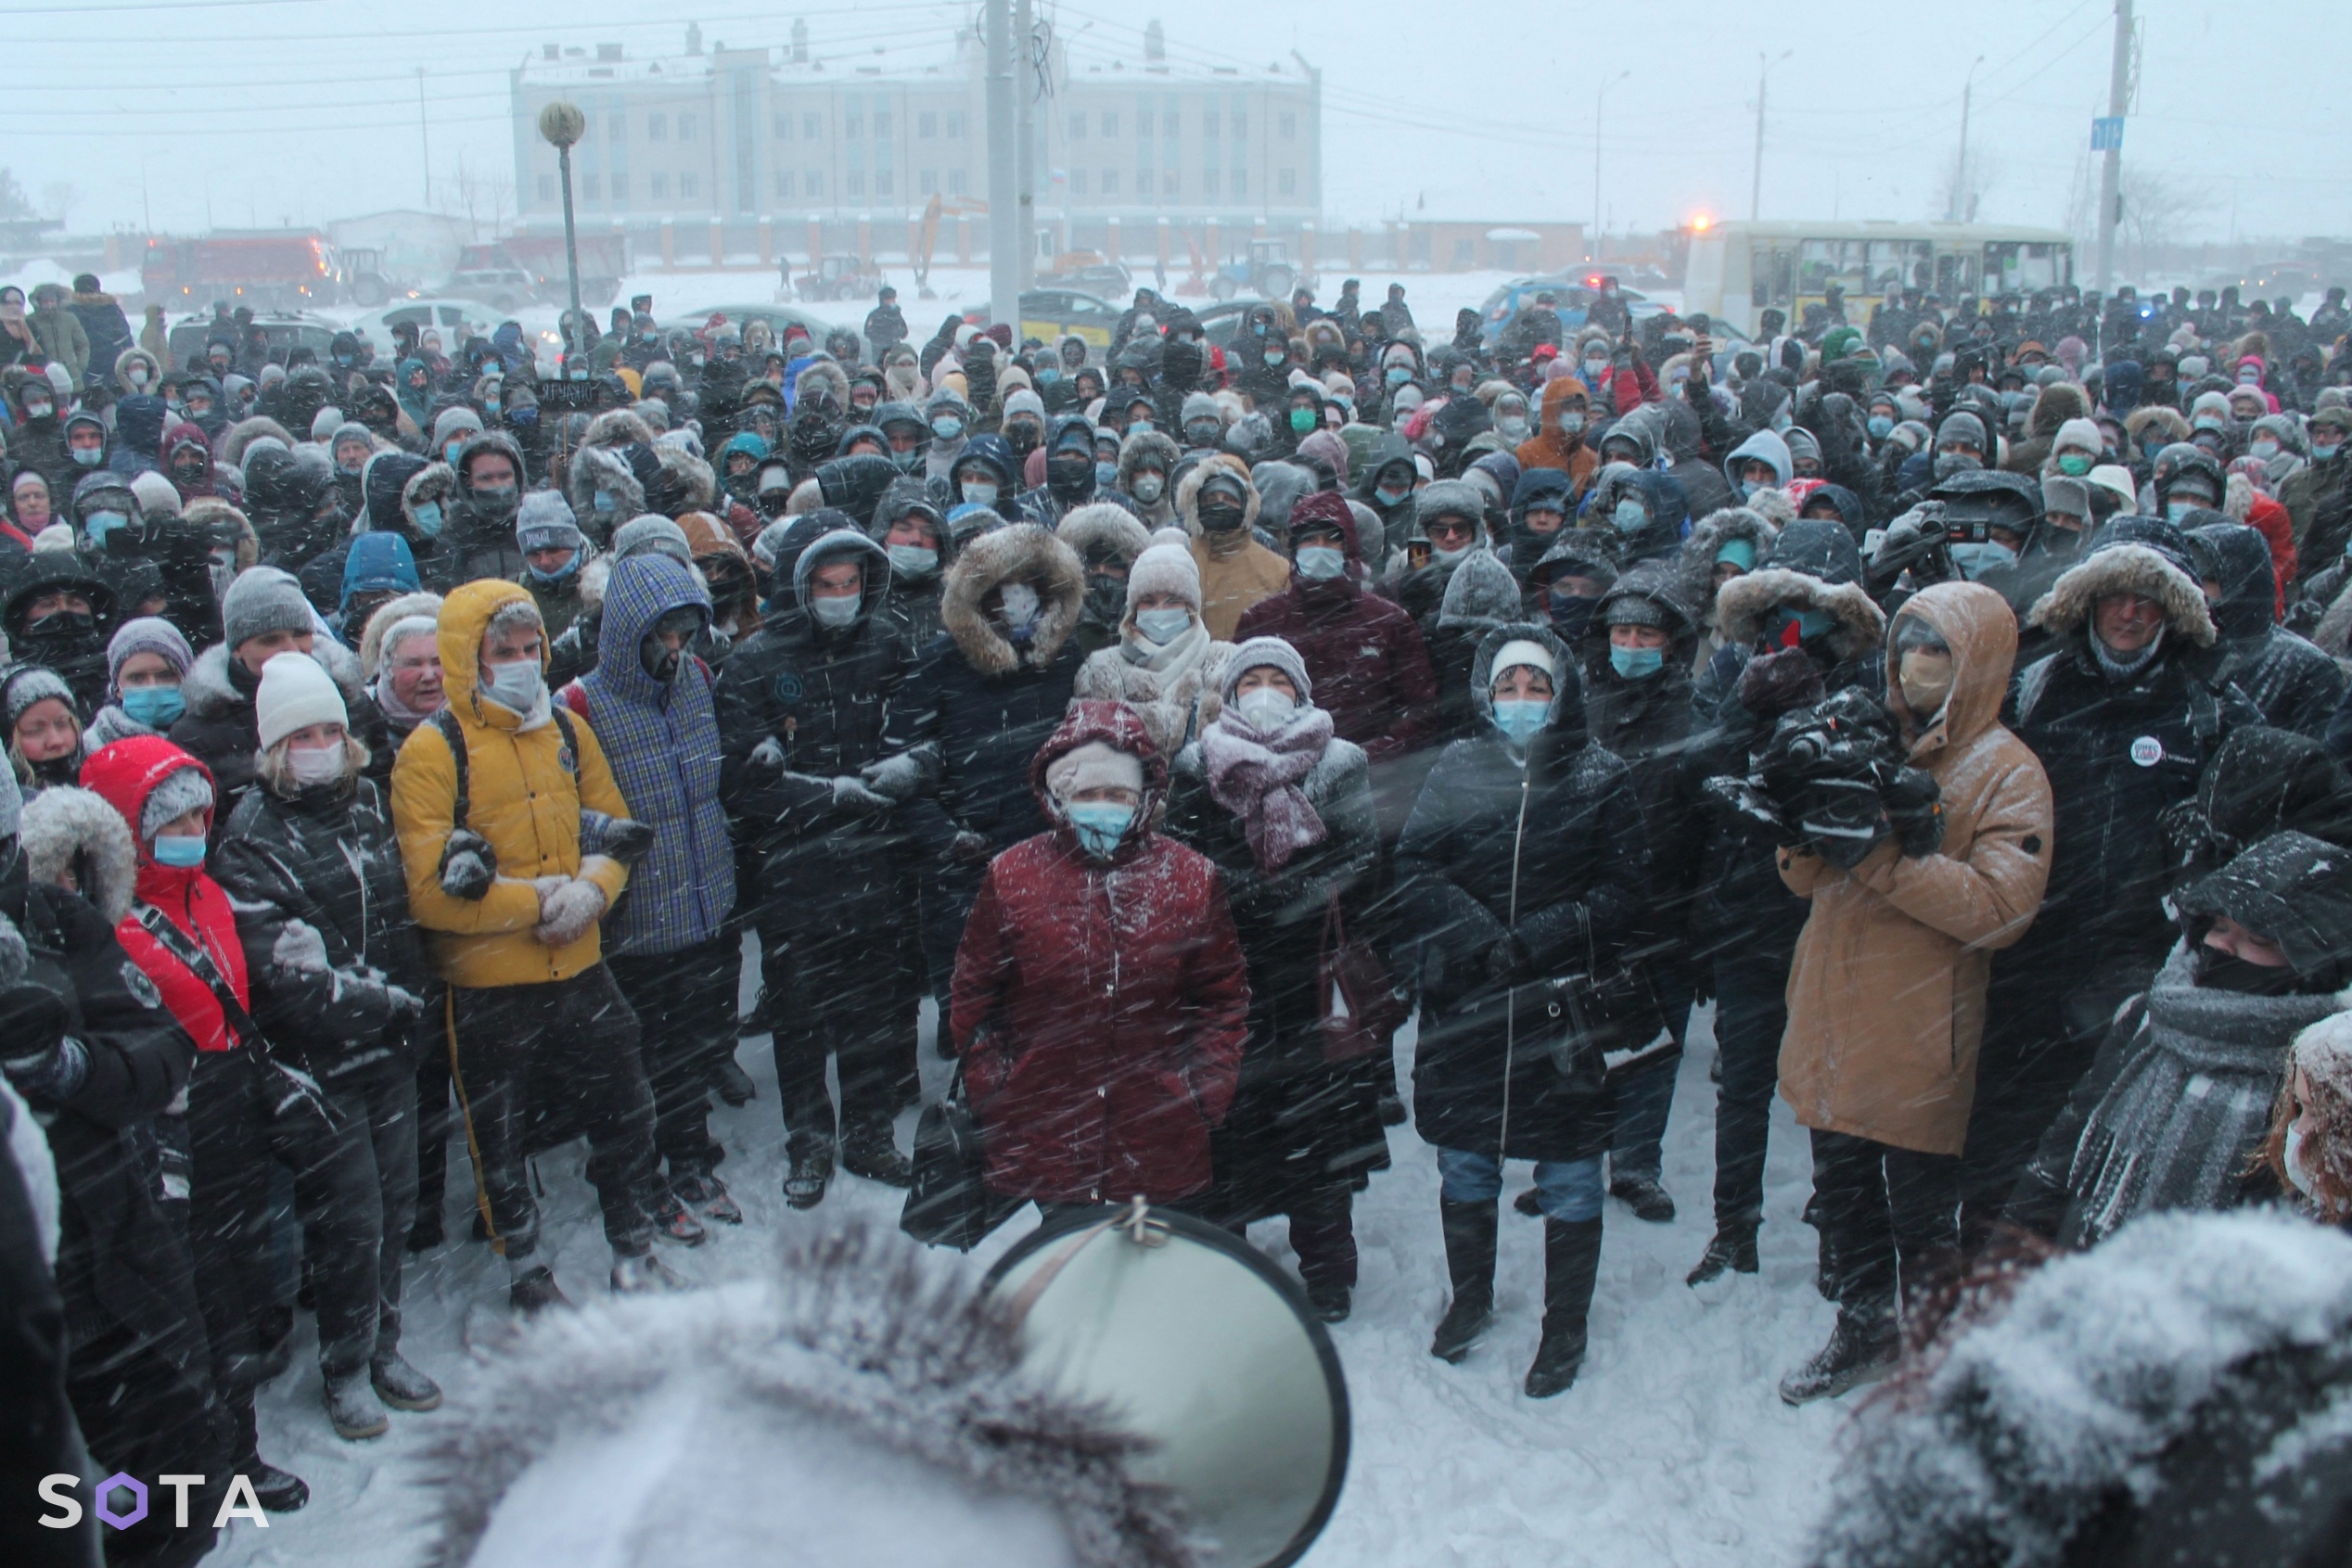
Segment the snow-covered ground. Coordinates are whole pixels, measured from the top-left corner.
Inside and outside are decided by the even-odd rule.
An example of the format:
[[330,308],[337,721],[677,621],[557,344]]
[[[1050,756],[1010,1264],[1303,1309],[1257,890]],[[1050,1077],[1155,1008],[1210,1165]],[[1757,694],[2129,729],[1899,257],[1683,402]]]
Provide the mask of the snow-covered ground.
[[[1681,1068],[1664,1173],[1682,1212],[1672,1226],[1645,1225],[1611,1205],[1587,1365],[1575,1388],[1553,1401],[1528,1401],[1518,1386],[1538,1339],[1541,1279],[1540,1224],[1504,1210],[1496,1326],[1465,1364],[1451,1368],[1426,1356],[1427,1337],[1447,1299],[1433,1155],[1407,1126],[1391,1131],[1392,1169],[1377,1177],[1355,1209],[1363,1265],[1352,1319],[1334,1330],[1354,1409],[1353,1460],[1342,1502],[1308,1568],[1566,1568],[1578,1564],[1760,1565],[1794,1561],[1822,1494],[1853,1402],[1791,1410],[1777,1399],[1775,1380],[1824,1339],[1834,1312],[1813,1291],[1814,1232],[1797,1219],[1810,1185],[1802,1131],[1776,1106],[1759,1277],[1733,1276],[1694,1292],[1682,1280],[1709,1237],[1714,1049],[1704,1013]],[[213,1562],[404,1568],[424,1561],[431,1510],[416,1481],[416,1460],[446,1416],[395,1414],[389,1436],[361,1445],[339,1441],[324,1417],[313,1332],[304,1320],[293,1369],[263,1393],[262,1451],[310,1481],[311,1506],[263,1529],[237,1523]],[[855,1215],[894,1222],[901,1194],[845,1177],[812,1215],[789,1211],[780,1195],[785,1144],[765,1036],[746,1040],[739,1056],[761,1087],[758,1100],[712,1118],[731,1154],[722,1170],[749,1222],[694,1251],[664,1246],[664,1258],[697,1282],[739,1277],[763,1266],[769,1231]],[[504,1317],[505,1265],[467,1237],[471,1184],[461,1141],[451,1156],[448,1244],[411,1265],[404,1351],[462,1404],[476,1383],[467,1339]],[[604,1292],[608,1261],[578,1144],[542,1159],[547,1253],[567,1293],[582,1301]],[[1033,1223],[1027,1210],[975,1253],[968,1267],[983,1269]],[[1252,1242],[1287,1263],[1285,1227],[1278,1220],[1253,1228]],[[937,1094],[948,1070],[930,1050],[927,1007],[925,1078]],[[910,1147],[914,1114],[898,1130]],[[1508,1192],[1528,1185],[1518,1166]]]

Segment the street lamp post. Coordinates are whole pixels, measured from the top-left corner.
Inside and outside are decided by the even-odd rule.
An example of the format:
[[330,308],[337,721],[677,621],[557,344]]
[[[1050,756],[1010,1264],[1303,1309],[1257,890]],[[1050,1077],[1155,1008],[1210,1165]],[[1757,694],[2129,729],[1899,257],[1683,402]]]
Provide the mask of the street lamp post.
[[1783,51],[1777,58],[1769,60],[1762,51],[1758,51],[1759,73],[1751,193],[1751,222],[1760,217],[1760,190],[1762,158],[1766,114],[1766,92],[1770,68],[1791,57],[1794,48]]
[[1631,75],[1630,68],[1612,78],[1605,80],[1596,94],[1592,219],[1594,229],[1594,238],[1591,258],[1596,264],[1599,261],[1599,242],[1602,222],[1602,146],[1603,109],[1607,91]]
[[584,348],[585,320],[582,310],[569,148],[585,134],[585,114],[574,104],[559,100],[545,104],[538,118],[538,128],[543,139],[555,147],[558,152],[570,300],[570,327],[564,336],[567,355]]
[[1947,212],[1947,221],[1958,223],[1965,216],[1968,146],[1974,72],[1986,57],[1981,54],[1971,63],[1964,82],[1958,157],[1953,177],[1953,186]]

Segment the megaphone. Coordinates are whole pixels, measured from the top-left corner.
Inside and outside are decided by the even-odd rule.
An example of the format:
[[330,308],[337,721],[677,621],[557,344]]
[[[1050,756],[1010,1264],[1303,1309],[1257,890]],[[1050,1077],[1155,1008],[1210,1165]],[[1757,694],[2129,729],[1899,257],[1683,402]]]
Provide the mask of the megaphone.
[[1327,1524],[1344,1485],[1349,1451],[1350,1414],[1344,1374],[1330,1337],[1292,1280],[1232,1231],[1169,1210],[1148,1208],[1139,1197],[1127,1207],[1061,1215],[1018,1243],[990,1270],[982,1290],[1008,1310],[1021,1336],[1022,1370],[1058,1393],[1101,1406],[1113,1422],[1148,1444],[1128,1465],[1137,1478],[1172,1493],[1204,1568],[1281,1568],[1301,1558]]

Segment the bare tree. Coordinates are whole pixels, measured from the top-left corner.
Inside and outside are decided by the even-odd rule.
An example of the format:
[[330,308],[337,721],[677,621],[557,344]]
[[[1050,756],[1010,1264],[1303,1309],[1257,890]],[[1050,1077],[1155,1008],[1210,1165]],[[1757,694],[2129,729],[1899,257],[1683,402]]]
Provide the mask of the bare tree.
[[462,155],[454,183],[444,182],[441,202],[444,212],[466,221],[471,242],[478,244],[499,238],[511,227],[518,212],[512,176],[479,172]]
[[2118,194],[2121,225],[2136,252],[2135,274],[2144,277],[2152,274],[2156,249],[2179,241],[2187,223],[2208,204],[2205,192],[2164,171],[2127,163],[2122,172]]
[[64,181],[45,182],[41,188],[39,204],[41,215],[54,221],[62,226],[66,222],[70,210],[77,204],[80,193],[76,185]]

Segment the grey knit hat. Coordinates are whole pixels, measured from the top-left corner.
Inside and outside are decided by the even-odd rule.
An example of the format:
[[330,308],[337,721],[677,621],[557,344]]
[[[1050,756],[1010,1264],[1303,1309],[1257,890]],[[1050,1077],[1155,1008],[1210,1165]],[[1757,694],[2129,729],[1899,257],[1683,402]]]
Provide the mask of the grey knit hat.
[[1302,707],[1312,704],[1312,683],[1299,653],[1285,639],[1270,636],[1261,636],[1243,641],[1234,648],[1225,664],[1220,688],[1222,700],[1231,703],[1239,682],[1249,669],[1269,667],[1279,669],[1291,681]]
[[193,810],[211,808],[215,797],[201,767],[192,762],[169,773],[152,789],[141,809],[138,838],[151,844],[160,827]]
[[39,702],[52,698],[59,700],[81,720],[80,708],[70,688],[62,677],[45,667],[35,665],[19,665],[0,681],[0,698],[5,700],[6,723],[10,733],[28,710]]
[[560,491],[549,489],[531,491],[523,497],[517,515],[516,529],[518,547],[525,552],[556,548],[581,548],[586,542],[577,524],[575,514]]
[[2090,485],[2084,479],[2059,475],[2049,475],[2041,479],[2043,510],[2087,519],[2092,516]]
[[276,567],[254,567],[237,575],[223,600],[222,611],[225,644],[232,655],[245,641],[277,631],[302,633],[315,631],[312,608],[297,579]]
[[141,617],[126,622],[112,636],[108,647],[109,692],[119,694],[119,679],[124,664],[136,654],[150,653],[163,657],[179,676],[185,677],[194,662],[194,654],[183,634],[169,621],[158,617]]
[[673,521],[658,514],[640,515],[613,532],[610,543],[610,553],[615,562],[635,555],[654,552],[664,554],[689,567],[693,565],[691,545],[682,529]]

